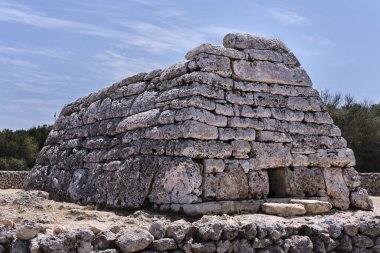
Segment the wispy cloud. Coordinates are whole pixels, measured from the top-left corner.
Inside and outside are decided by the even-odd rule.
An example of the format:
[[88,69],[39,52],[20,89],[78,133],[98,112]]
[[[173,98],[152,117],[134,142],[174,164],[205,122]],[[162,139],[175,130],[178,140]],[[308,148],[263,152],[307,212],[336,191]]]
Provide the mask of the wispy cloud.
[[271,15],[281,23],[298,25],[305,24],[309,24],[310,22],[311,21],[307,18],[295,12],[281,9],[271,9],[270,12]]
[[0,45],[0,54],[7,55],[32,55],[43,56],[53,58],[62,59],[66,59],[72,54],[70,51],[66,50],[59,50],[48,48],[39,48],[19,47]]
[[102,78],[106,77],[113,81],[117,81],[126,77],[140,72],[144,72],[162,67],[162,66],[150,60],[142,58],[129,58],[119,53],[112,50],[107,50],[97,55],[95,55],[93,61],[89,65],[92,71]]
[[325,46],[330,47],[335,45],[335,44],[331,39],[324,37],[317,36],[313,35],[305,35],[300,38],[304,41],[309,42],[323,46]]

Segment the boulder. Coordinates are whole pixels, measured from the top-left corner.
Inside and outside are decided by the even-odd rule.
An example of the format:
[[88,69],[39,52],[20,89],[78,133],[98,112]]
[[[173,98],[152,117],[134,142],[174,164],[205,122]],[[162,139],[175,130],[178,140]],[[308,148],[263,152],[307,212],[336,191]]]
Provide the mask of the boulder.
[[123,232],[116,240],[116,244],[120,249],[121,251],[126,253],[131,252],[135,252],[140,251],[145,249],[151,244],[154,239],[154,238],[148,231],[141,229],[135,228],[133,229],[128,229]]

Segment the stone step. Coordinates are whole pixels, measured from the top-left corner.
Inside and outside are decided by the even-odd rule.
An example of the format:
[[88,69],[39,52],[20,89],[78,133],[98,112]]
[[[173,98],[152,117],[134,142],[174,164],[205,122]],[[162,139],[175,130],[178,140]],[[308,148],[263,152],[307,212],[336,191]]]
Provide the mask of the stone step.
[[306,214],[306,210],[304,206],[301,204],[280,203],[279,203],[264,203],[262,206],[262,211],[267,214],[273,215],[284,216],[291,216],[302,215]]
[[294,204],[302,204],[304,207],[306,211],[306,214],[317,214],[328,213],[331,209],[332,207],[331,203],[330,203],[326,201],[312,200],[300,199],[292,199],[288,202]]

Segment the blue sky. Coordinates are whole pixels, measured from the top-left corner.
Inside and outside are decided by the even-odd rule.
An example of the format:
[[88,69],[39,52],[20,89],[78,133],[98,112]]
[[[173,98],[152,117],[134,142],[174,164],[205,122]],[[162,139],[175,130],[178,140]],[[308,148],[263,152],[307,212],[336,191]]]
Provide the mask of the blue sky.
[[326,0],[313,1],[295,0],[280,1],[266,0],[245,0],[235,1],[213,0],[172,1],[162,0],[67,0],[63,1],[55,0],[14,0],[10,1],[0,0],[0,128],[24,129],[43,124],[52,124],[54,120],[54,113],[59,113],[63,105],[137,72],[147,72],[153,69],[168,66],[183,59],[186,52],[201,43],[208,42],[220,45],[225,34],[229,32],[242,32],[281,38],[296,55],[313,80],[314,87],[320,90],[328,88],[332,92],[350,93],[360,100],[367,99],[373,102],[380,102],[380,0],[359,1],[339,0],[332,1]]

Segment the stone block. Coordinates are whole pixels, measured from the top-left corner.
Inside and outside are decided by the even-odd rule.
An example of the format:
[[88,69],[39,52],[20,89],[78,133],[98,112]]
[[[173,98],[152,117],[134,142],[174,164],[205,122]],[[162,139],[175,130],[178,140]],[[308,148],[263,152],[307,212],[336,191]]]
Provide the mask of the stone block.
[[196,71],[184,75],[177,79],[177,82],[180,84],[197,83],[204,84],[227,90],[231,90],[233,87],[233,80],[229,78],[224,78],[214,73]]
[[225,56],[232,59],[243,59],[245,58],[245,54],[243,52],[236,50],[219,46],[215,46],[211,44],[207,43],[205,43],[193,49],[186,54],[185,58],[188,60],[192,60],[196,56],[199,54],[204,53],[222,56]]
[[350,168],[344,168],[343,171],[343,176],[345,183],[346,181],[347,186],[350,190],[351,191],[355,189],[361,185],[361,177],[359,173],[352,167],[348,167]]
[[226,93],[226,100],[231,103],[233,104],[246,105],[253,105],[254,103],[253,94],[251,93],[241,93],[229,91],[227,92]]
[[257,136],[256,140],[262,142],[270,142],[287,143],[292,142],[292,140],[291,136],[287,133],[270,131],[257,131]]
[[249,191],[248,184],[248,180],[246,175],[242,169],[234,166],[232,167],[228,164],[226,164],[226,168],[224,172],[217,174],[218,179],[219,183],[216,194],[216,200],[226,200],[247,199]]
[[232,48],[240,50],[248,49],[267,50],[271,50],[285,53],[290,51],[285,44],[281,41],[277,39],[269,38],[258,36],[254,36],[249,34],[237,33],[228,33],[223,39],[223,43],[224,47],[228,48]]
[[255,130],[253,129],[248,129],[236,128],[238,129],[232,128],[219,128],[219,140],[224,140],[222,141],[231,140],[239,140],[254,141],[255,139]]
[[281,53],[275,51],[269,50],[265,50],[249,49],[245,49],[244,51],[247,56],[247,59],[250,60],[266,61],[275,62],[279,62],[279,63],[283,62],[283,58]]
[[231,141],[232,151],[232,156],[235,158],[248,158],[251,151],[251,146],[249,142],[248,141],[240,140],[233,140],[235,141]]
[[334,207],[341,209],[348,209],[350,203],[349,196],[349,190],[344,180],[342,173],[342,169],[340,168],[325,168],[323,170],[322,169],[325,180],[327,193],[330,198],[332,203]]
[[290,147],[286,146],[281,143],[269,143],[251,142],[252,149],[252,153],[253,151],[256,156],[254,168],[258,169],[279,168],[283,168],[289,166],[291,163],[292,158],[290,152]]
[[168,157],[166,158],[159,158],[159,169],[157,173],[154,177],[154,180],[152,185],[152,189],[149,195],[149,200],[153,203],[157,204],[178,203],[189,203],[198,202],[201,192],[200,188],[202,183],[202,174],[201,176],[202,169],[200,165],[194,162],[189,158],[172,158]]
[[257,118],[267,118],[271,117],[272,114],[270,109],[269,108],[261,107],[252,107],[244,104],[241,110],[241,115],[242,117]]
[[243,60],[237,60],[232,62],[233,76],[237,79],[243,81],[257,82],[270,83],[274,83],[287,85],[302,86],[312,86],[311,80],[304,69],[300,67],[289,68],[285,65],[281,63],[274,63],[262,61],[251,62]]
[[151,126],[156,124],[157,119],[160,113],[160,109],[153,109],[148,111],[136,114],[128,117],[124,119],[117,125],[116,130],[119,134],[120,133],[127,131],[132,130],[139,128],[143,128]]
[[229,127],[238,128],[252,128],[256,130],[263,130],[264,128],[264,123],[256,119],[247,118],[239,117],[233,117],[229,119],[228,125]]
[[315,112],[323,111],[325,108],[323,102],[320,98],[316,97],[289,97],[287,101],[287,107],[292,110],[293,110],[308,112],[306,111]]
[[291,203],[302,204],[304,207],[306,211],[306,214],[320,214],[327,213],[331,210],[332,206],[331,203],[330,203],[326,201],[312,200],[302,199],[292,199],[288,202]]
[[255,93],[254,96],[254,103],[256,106],[271,107],[285,107],[287,98],[283,96],[266,93]]
[[251,198],[256,199],[266,199],[268,194],[269,194],[269,181],[268,172],[265,170],[260,170],[256,171],[253,171],[249,172],[248,177],[249,192],[251,196]]
[[306,113],[305,116],[305,122],[321,124],[333,124],[333,120],[329,114],[328,112],[315,112],[313,113]]
[[232,74],[231,64],[229,58],[224,56],[219,56],[211,54],[203,53],[199,54],[192,58],[194,59],[189,63],[189,68],[193,68],[193,70],[199,70],[205,72],[210,72],[215,73],[223,77],[230,77]]
[[303,215],[307,212],[306,211],[303,205],[299,204],[276,203],[275,203],[264,203],[262,206],[262,211],[267,214],[273,215],[286,216],[284,217],[290,216]]
[[226,158],[232,156],[232,146],[226,143],[218,141],[206,141],[184,140],[172,140],[168,142],[166,149],[166,155],[173,156],[182,156],[194,158]]
[[234,110],[233,105],[228,103],[224,104],[217,103],[216,105],[215,112],[216,114],[228,116],[234,116],[235,114]]
[[216,194],[219,182],[219,178],[214,174],[204,174],[203,179],[202,189],[203,197],[206,199],[214,199],[216,196]]
[[203,109],[191,108],[185,108],[178,111],[177,112],[175,116],[175,120],[177,121],[194,120],[210,125],[214,126],[223,127],[227,126],[227,118],[223,116],[217,115],[214,114],[208,111]]
[[[260,209],[262,201],[252,200],[244,200],[242,201],[219,201],[199,203],[189,204],[183,204],[182,207],[185,214],[193,216],[204,215],[212,215],[210,214],[218,215],[238,213],[257,213]],[[223,233],[227,230],[225,227]]]
[[175,64],[174,64],[166,69],[165,68],[160,76],[160,80],[163,81],[175,78],[183,75],[187,73],[188,71],[188,67],[187,69],[188,62],[186,61],[182,61],[184,62],[179,62]]
[[204,169],[204,173],[214,173],[223,172],[225,165],[222,159],[204,159],[203,162]]
[[307,87],[286,85],[271,84],[268,92],[279,95],[290,97],[315,97],[319,96],[319,95],[318,91],[311,87]]
[[258,92],[263,93],[261,92],[267,93],[270,91],[270,87],[269,85],[265,83],[261,83],[245,82],[235,81],[234,84],[234,89],[239,91],[248,92]]
[[272,108],[271,110],[273,118],[278,120],[291,121],[300,122],[304,120],[304,113],[301,111],[295,111],[283,108],[282,109],[278,108]]

